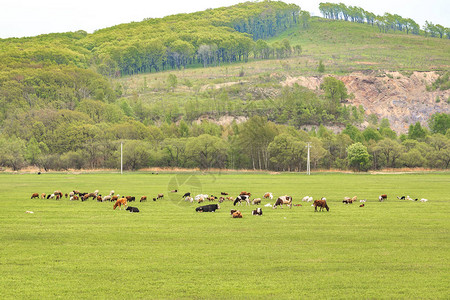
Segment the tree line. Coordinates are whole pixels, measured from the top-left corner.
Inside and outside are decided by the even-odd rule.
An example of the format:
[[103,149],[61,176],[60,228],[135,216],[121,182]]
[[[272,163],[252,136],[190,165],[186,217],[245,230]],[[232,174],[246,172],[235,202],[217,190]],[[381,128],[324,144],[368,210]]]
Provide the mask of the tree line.
[[386,33],[390,31],[402,31],[408,34],[411,33],[417,35],[422,34],[426,36],[444,38],[450,39],[450,29],[438,24],[433,24],[432,22],[426,21],[421,31],[420,27],[412,18],[404,18],[397,14],[386,13],[381,16],[365,10],[363,8],[355,6],[347,6],[342,3],[337,4],[335,3],[326,2],[319,4],[319,9],[324,17],[329,19],[350,21],[360,23],[366,23],[374,26],[376,24],[380,31]]
[[[341,133],[336,134],[321,125],[309,131],[268,121],[265,117],[255,116],[242,123],[223,126],[207,121],[189,124],[184,121],[177,123],[147,126],[135,121],[116,123],[93,123],[84,112],[60,111],[48,111],[50,118],[46,120],[35,118],[27,128],[16,128],[17,135],[2,133],[0,137],[0,166],[16,170],[28,166],[36,166],[43,170],[58,170],[100,168],[118,169],[120,165],[120,143],[123,143],[123,156],[125,169],[132,170],[149,167],[252,169],[301,172],[306,170],[307,143],[311,144],[311,165],[313,169],[331,169],[365,171],[387,168],[420,167],[427,168],[448,169],[450,164],[450,114],[436,113],[429,120],[429,129],[423,127],[418,123],[411,125],[407,134],[397,135],[390,127],[387,118],[375,123],[363,130],[349,124]],[[49,123],[61,124],[53,129]]]

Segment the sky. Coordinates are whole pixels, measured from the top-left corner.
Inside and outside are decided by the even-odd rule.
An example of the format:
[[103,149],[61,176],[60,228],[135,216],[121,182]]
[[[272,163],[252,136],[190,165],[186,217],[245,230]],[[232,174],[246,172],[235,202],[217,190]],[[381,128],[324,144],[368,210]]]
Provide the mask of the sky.
[[[190,13],[207,9],[233,5],[246,1],[242,0],[165,0],[160,1],[150,0],[71,0],[3,0],[0,9],[0,38],[35,36],[41,34],[82,30],[92,33],[96,30],[124,23],[139,22],[146,18],[157,18],[180,13]],[[358,6],[368,11],[381,15],[387,12],[400,15],[405,18],[413,18],[421,27],[427,20],[435,24],[440,24],[446,27],[450,27],[450,0],[340,0],[335,1],[329,0],[284,0],[284,2],[297,4],[304,10],[308,11],[314,16],[321,16],[318,7],[320,2],[344,3],[348,6]]]

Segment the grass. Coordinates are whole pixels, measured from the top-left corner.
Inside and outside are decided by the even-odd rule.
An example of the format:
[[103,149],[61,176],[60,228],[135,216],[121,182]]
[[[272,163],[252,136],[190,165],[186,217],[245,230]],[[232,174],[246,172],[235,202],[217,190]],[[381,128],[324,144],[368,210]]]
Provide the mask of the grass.
[[[2,299],[23,298],[97,298],[115,299],[134,298],[202,298],[213,299],[258,298],[294,299],[305,298],[448,298],[449,274],[449,173],[406,174],[402,175],[334,174],[314,174],[308,177],[302,174],[190,173],[166,174],[132,173],[120,174],[100,173],[96,174],[62,174],[22,175],[0,174],[0,195],[3,208],[0,212],[0,273],[2,277],[0,292]],[[180,200],[183,192],[219,194],[222,190],[234,195],[245,189],[258,197],[268,190],[276,195],[291,194],[297,204],[304,195],[327,196],[331,212],[315,213],[310,205],[275,210],[263,207],[263,217],[251,216],[250,211],[255,207],[241,207],[244,219],[232,219],[228,213],[233,204],[225,201],[216,213],[194,213],[195,205]],[[106,194],[112,189],[121,194],[153,197],[158,193],[165,193],[165,200],[132,203],[142,211],[136,214],[112,210],[112,203],[82,202],[29,199],[33,192],[51,192],[57,188],[65,192],[75,189],[90,191],[97,189]],[[346,205],[341,203],[343,196],[354,196],[368,199],[363,209],[358,204]],[[395,195],[429,198],[429,203],[396,200]],[[381,204],[376,199],[380,193],[388,193],[389,200]],[[180,189],[178,194],[167,193],[174,188]]]

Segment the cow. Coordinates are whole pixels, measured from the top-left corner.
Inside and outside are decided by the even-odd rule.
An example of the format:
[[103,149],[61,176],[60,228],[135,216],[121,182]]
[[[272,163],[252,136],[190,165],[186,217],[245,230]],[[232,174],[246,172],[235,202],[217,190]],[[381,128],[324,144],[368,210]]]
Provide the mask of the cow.
[[223,196],[230,195],[226,192],[221,192],[221,195],[225,195]]
[[68,198],[68,193],[65,193],[65,198]]
[[232,218],[242,218],[242,213],[239,211],[234,211],[236,212],[232,213]]
[[277,200],[273,206],[274,209],[278,207],[276,206],[281,206],[283,209],[283,206],[281,205],[285,204],[291,208],[292,208],[292,197],[290,196],[284,195],[286,196],[280,196]]
[[254,199],[253,199],[251,203],[254,205],[262,203],[261,202],[261,198],[256,198]]
[[364,207],[366,205],[364,203],[359,206],[360,207]]
[[302,198],[302,201],[307,202],[309,202],[313,201],[313,197],[309,196],[306,196]]
[[262,216],[263,212],[262,214],[262,209],[260,208],[258,208],[252,211],[252,215],[257,215]]
[[112,198],[111,195],[106,195],[108,196],[104,196],[102,200],[102,202],[111,201]]
[[114,202],[118,200],[120,196],[119,194],[117,195],[112,196],[110,201]]
[[218,202],[221,203],[225,201],[225,198],[223,197],[219,197],[219,198]]
[[176,189],[174,190],[169,191],[172,193],[177,193],[179,191]]
[[385,200],[387,200],[387,195],[385,194],[383,194],[379,196],[379,201],[381,202]]
[[421,200],[420,198],[420,202],[426,202],[429,200],[425,198],[422,198]]
[[185,193],[181,198],[184,198],[192,196],[191,195],[191,193],[189,192]]
[[240,206],[241,204],[242,206],[242,201],[244,201],[248,204],[246,205],[250,205],[250,203],[249,196],[247,195],[241,195],[237,196],[233,204],[235,207],[238,202]]
[[329,208],[326,202],[326,200],[315,200],[313,203],[314,208],[315,206],[315,210],[317,213],[317,207],[319,207],[319,211],[323,211],[324,207],[328,212],[329,210]]
[[102,196],[100,195],[99,194],[96,198],[97,202],[103,202]]
[[272,200],[273,198],[273,194],[269,192],[266,192],[263,196],[264,199],[268,199]]
[[128,202],[130,202],[135,201],[135,197],[133,196],[127,196],[124,198],[126,198]]
[[70,201],[79,200],[79,197],[76,195],[74,195],[69,198]]
[[147,201],[147,197],[145,196],[141,196],[140,201],[141,202]]
[[193,203],[194,199],[192,197],[188,196],[185,198],[185,201],[189,201],[187,202]]
[[39,194],[38,193],[34,193],[31,195],[31,199],[38,198],[39,198]]
[[156,199],[159,199],[157,200],[162,199],[164,198],[164,195],[162,194],[158,194]]
[[239,194],[242,195],[246,195],[250,197],[251,195],[251,193],[249,192],[243,191]]
[[406,197],[404,196],[400,196],[402,197],[397,196],[398,199],[401,200],[405,200]]
[[220,209],[220,208],[219,204],[211,204],[202,206],[196,208],[196,212],[214,212],[218,209]]
[[140,210],[136,207],[133,207],[129,206],[125,209],[131,213],[138,213],[139,211]]
[[125,207],[129,206],[127,204],[127,199],[125,198],[120,198],[122,199],[118,199],[115,203],[113,207],[114,211],[118,206],[121,210],[123,205]]
[[41,195],[41,199],[45,199],[46,195],[47,194],[43,193]]

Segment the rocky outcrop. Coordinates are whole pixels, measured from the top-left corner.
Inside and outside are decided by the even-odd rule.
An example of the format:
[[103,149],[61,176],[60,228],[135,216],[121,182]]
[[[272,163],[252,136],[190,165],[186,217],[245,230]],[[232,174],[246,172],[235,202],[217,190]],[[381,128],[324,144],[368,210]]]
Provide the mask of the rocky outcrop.
[[[426,86],[432,84],[439,76],[434,72],[413,72],[409,77],[398,72],[385,72],[383,73],[370,71],[368,72],[358,72],[343,76],[334,76],[343,81],[347,88],[348,92],[354,95],[354,99],[349,99],[349,103],[356,106],[362,105],[368,115],[373,113],[377,115],[379,119],[386,118],[390,121],[391,128],[398,132],[402,133],[407,132],[409,125],[419,122],[426,126],[428,120],[431,115],[437,112],[441,112],[450,113],[450,106],[447,102],[450,96],[450,90],[444,91],[439,90],[430,92],[426,90]],[[324,77],[290,77],[281,84],[286,85],[291,85],[295,83],[316,91],[320,90],[320,85]]]

